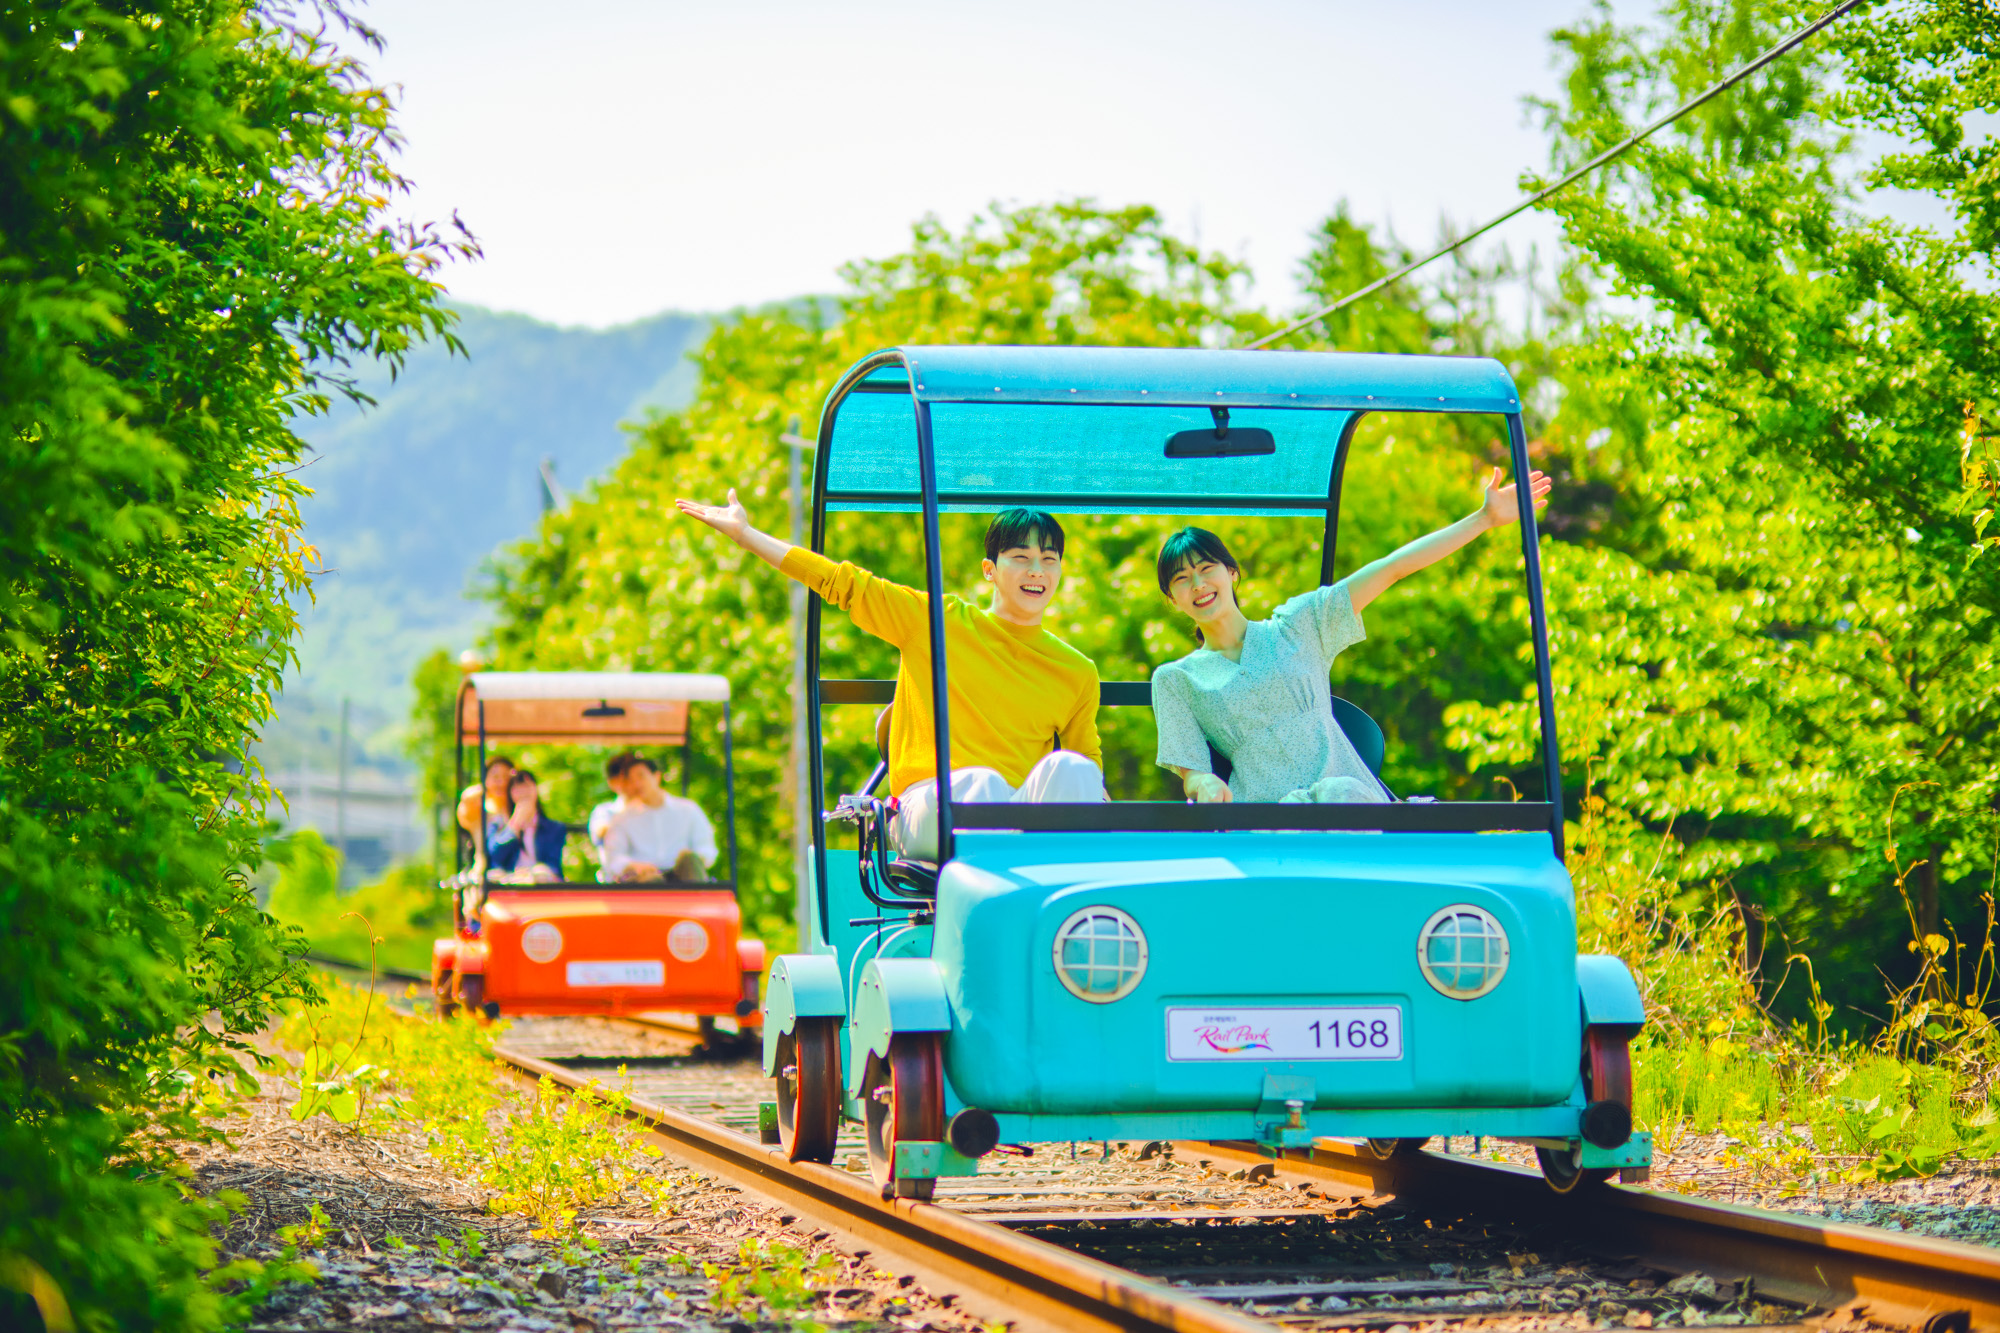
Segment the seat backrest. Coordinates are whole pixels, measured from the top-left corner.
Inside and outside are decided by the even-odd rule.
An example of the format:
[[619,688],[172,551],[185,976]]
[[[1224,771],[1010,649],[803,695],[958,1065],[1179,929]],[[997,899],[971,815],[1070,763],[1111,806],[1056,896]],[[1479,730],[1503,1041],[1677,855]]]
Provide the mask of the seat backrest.
[[[1378,724],[1361,708],[1337,696],[1332,696],[1331,706],[1334,719],[1369,770],[1379,779],[1386,747],[1384,734]],[[1233,774],[1233,763],[1210,745],[1211,769],[1227,783]]]
[[1331,702],[1332,710],[1335,720],[1368,769],[1379,778],[1385,754],[1385,736],[1378,724],[1361,708],[1338,696],[1333,696]]

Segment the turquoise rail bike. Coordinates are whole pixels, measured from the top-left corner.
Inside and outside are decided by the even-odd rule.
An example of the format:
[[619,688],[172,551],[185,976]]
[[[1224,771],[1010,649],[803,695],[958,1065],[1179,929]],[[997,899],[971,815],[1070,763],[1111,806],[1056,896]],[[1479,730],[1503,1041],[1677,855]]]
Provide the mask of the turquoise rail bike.
[[[1579,954],[1573,888],[1563,860],[1562,791],[1533,500],[1520,486],[1520,518],[1540,714],[1543,800],[1342,805],[1115,801],[1088,805],[941,803],[938,864],[899,860],[885,835],[884,765],[829,810],[821,743],[827,708],[891,704],[893,681],[821,679],[819,598],[808,609],[809,761],[816,809],[799,952],[774,961],[765,998],[764,1071],[774,1080],[776,1137],[792,1160],[830,1161],[843,1117],[865,1123],[871,1170],[886,1196],[929,1198],[939,1175],[968,1174],[998,1145],[1088,1140],[1233,1140],[1289,1149],[1325,1136],[1362,1140],[1385,1158],[1439,1136],[1482,1136],[1533,1144],[1548,1183],[1561,1192],[1608,1178],[1644,1179],[1651,1142],[1632,1131],[1629,1044],[1645,1018],[1636,982],[1620,959]],[[1366,413],[1476,413],[1502,418],[1517,479],[1530,471],[1518,393],[1505,367],[1486,358],[1151,349],[906,346],[869,355],[837,382],[821,415],[813,488],[811,546],[823,551],[830,511],[921,514],[930,589],[942,590],[938,515],[1028,505],[1060,513],[1197,513],[1325,519],[1321,583],[1332,582],[1342,479],[1356,426]],[[940,598],[931,597],[930,626],[938,763],[949,769],[948,672]],[[1361,710],[1337,700],[1338,720],[1366,762],[1380,770],[1384,734]],[[1104,707],[1147,707],[1147,682],[1104,682]]]

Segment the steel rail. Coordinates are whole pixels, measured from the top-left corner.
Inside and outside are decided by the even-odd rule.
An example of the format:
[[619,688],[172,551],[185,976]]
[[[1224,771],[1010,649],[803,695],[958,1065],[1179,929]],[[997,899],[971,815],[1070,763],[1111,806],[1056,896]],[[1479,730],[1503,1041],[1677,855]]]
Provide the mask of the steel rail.
[[[1760,1295],[1828,1309],[1863,1302],[1869,1319],[1942,1333],[1952,1330],[2000,1331],[2000,1249],[1617,1185],[1566,1196],[1553,1194],[1537,1173],[1522,1168],[1422,1150],[1382,1161],[1360,1145],[1321,1139],[1314,1148],[1287,1150],[1275,1165],[1288,1173],[1407,1201],[1490,1212],[1514,1222],[1531,1221],[1554,1225],[1607,1257],[1631,1256],[1669,1272],[1700,1271],[1719,1280],[1751,1280]],[[1189,1143],[1177,1145],[1177,1153],[1193,1158],[1249,1163],[1272,1162],[1272,1154],[1253,1143]]]
[[[1015,1321],[1022,1329],[1061,1333],[1268,1333],[1272,1325],[1166,1285],[942,1207],[908,1200],[884,1201],[873,1184],[830,1166],[790,1163],[782,1153],[747,1136],[676,1110],[635,1099],[628,1113],[674,1157],[762,1196],[838,1237],[847,1246],[892,1259],[936,1292],[957,1292],[959,1305],[983,1317]],[[501,1048],[494,1055],[525,1074],[580,1090],[589,1080],[562,1066]]]

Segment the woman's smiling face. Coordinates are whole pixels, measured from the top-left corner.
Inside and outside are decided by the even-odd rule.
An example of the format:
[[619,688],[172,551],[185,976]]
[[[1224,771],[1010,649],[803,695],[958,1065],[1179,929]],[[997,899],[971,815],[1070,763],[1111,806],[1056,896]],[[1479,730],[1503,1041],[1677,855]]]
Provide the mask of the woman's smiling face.
[[1218,561],[1199,556],[1181,564],[1169,580],[1168,595],[1177,607],[1199,624],[1211,621],[1235,607],[1234,590],[1237,573]]

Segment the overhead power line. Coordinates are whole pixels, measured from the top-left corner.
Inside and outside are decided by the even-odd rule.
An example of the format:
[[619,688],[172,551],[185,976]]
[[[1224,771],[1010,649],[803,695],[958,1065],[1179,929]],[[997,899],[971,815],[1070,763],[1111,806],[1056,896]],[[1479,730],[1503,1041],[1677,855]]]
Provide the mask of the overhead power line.
[[1552,184],[1525,199],[1466,235],[1271,333],[1248,344],[1246,349],[1257,349],[1307,327],[1455,251],[1553,195],[1599,167],[1610,162],[1654,134],[1780,58],[1864,2],[1861,0],[1845,1],[1676,108]]

